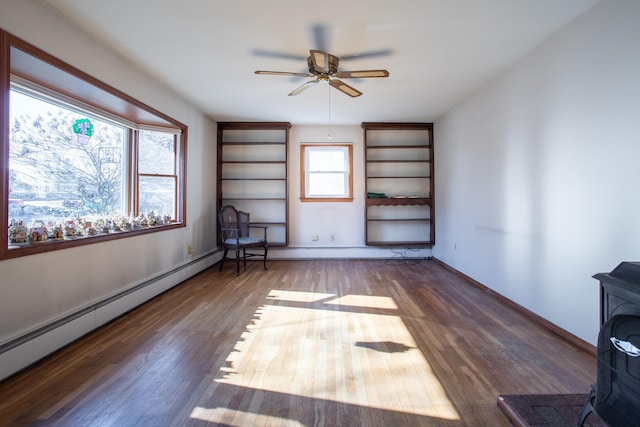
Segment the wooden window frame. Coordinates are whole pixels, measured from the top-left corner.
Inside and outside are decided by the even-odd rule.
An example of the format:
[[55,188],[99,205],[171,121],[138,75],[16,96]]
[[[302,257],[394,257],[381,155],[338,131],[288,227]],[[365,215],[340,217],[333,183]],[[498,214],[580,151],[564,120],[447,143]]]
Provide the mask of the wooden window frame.
[[[181,142],[178,136],[174,134],[174,156],[175,160],[174,167],[174,174],[144,173],[140,172],[138,168],[138,164],[139,152],[138,154],[139,145],[136,145],[136,161],[131,162],[134,169],[136,178],[135,181],[135,192],[134,201],[135,199],[136,212],[139,212],[140,181],[140,177],[155,178],[171,178],[174,182],[174,197],[177,205],[179,191],[180,179],[178,175],[180,155],[180,146]],[[173,212],[173,216],[177,218],[178,213],[177,212]],[[140,130],[136,132],[136,137],[139,137]],[[178,206],[173,206],[176,211]]]
[[[353,145],[349,143],[303,143],[300,146],[300,180],[301,184],[300,191],[300,200],[303,202],[351,202],[354,200],[353,193]],[[347,196],[343,197],[311,197],[307,196],[306,191],[307,169],[306,171],[306,154],[307,148],[311,148],[313,147],[342,147],[347,149],[348,157],[348,168],[347,172],[348,176],[347,181]]]

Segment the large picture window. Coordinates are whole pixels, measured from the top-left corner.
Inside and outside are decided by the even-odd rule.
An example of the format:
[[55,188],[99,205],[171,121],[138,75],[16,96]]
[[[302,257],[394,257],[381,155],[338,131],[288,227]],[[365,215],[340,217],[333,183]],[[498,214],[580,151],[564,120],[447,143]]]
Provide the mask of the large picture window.
[[10,60],[3,61],[0,72],[2,99],[7,100],[0,105],[2,134],[0,155],[3,207],[0,217],[6,225],[1,232],[0,259],[25,255],[184,226],[186,145],[186,126],[144,105],[28,44],[0,30],[2,57]]
[[[122,173],[128,169],[123,163],[128,131],[123,127],[92,117],[85,112],[75,111],[18,90],[12,90],[10,94],[9,191],[9,223],[23,222],[27,227],[41,220],[50,227],[67,219],[98,217],[112,218],[125,210],[126,178]],[[84,134],[74,135],[73,126],[77,122],[91,126],[90,137]]]

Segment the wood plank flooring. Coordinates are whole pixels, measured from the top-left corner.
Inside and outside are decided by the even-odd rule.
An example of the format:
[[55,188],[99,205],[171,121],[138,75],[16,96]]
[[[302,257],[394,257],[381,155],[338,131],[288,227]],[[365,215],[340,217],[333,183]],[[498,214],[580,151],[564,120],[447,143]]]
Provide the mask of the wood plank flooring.
[[0,383],[0,426],[211,426],[506,426],[510,425],[496,405],[498,394],[585,393],[595,379],[595,358],[542,328],[434,261],[404,264],[382,260],[311,260],[307,261],[271,261],[266,272],[259,262],[251,262],[238,278],[230,265],[220,273],[215,266],[59,351],[30,368]]

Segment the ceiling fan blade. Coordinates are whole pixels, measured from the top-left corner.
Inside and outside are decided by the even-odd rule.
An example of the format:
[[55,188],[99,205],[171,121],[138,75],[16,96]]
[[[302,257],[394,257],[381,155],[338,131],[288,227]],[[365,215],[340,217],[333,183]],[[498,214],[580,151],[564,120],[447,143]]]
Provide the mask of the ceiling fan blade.
[[314,80],[308,81],[303,84],[288,94],[288,96],[295,96],[309,88],[312,85],[318,83],[318,79]]
[[335,88],[352,97],[357,97],[361,95],[363,93],[354,88],[337,79],[333,79],[329,81],[330,85]]
[[323,51],[317,50],[310,50],[310,55],[313,66],[314,69],[320,74],[329,72],[329,54]]
[[257,74],[264,75],[276,75],[287,76],[308,77],[313,77],[313,75],[308,73],[285,72],[279,71],[267,71],[259,70],[254,72]]
[[350,54],[340,56],[341,60],[349,60],[369,58],[377,57],[381,57],[390,55],[394,52],[390,49],[381,49],[369,51]]
[[357,71],[345,71],[337,72],[332,75],[339,78],[369,78],[388,77],[390,73],[386,70],[361,70]]

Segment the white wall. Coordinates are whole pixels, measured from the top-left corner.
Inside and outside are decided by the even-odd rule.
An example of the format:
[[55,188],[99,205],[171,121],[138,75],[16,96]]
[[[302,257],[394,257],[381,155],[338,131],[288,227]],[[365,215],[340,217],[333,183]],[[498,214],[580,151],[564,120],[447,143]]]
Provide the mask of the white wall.
[[[169,280],[163,279],[149,288],[159,292],[214,262],[215,238],[215,219],[211,213],[215,210],[215,186],[216,132],[215,123],[206,118],[192,106],[121,59],[90,40],[37,1],[3,0],[0,16],[0,27],[160,111],[188,125],[187,208],[187,227],[180,229],[8,260],[0,262],[0,346],[40,327],[142,283],[153,280],[169,272],[175,272]],[[33,345],[26,350],[0,355],[0,379],[26,361],[33,360],[85,332],[93,326],[108,320],[109,314],[103,309],[75,330],[64,333],[42,346]],[[152,296],[153,292],[146,290],[133,297],[130,303],[120,305],[115,314]],[[189,243],[195,248],[192,255],[186,254]],[[184,267],[201,258],[205,260],[188,268]]]
[[611,271],[620,261],[640,260],[640,199],[638,195],[640,180],[640,41],[640,2],[633,0],[607,0],[599,3],[555,35],[497,79],[453,109],[436,122],[435,131],[437,243],[433,250],[435,256],[458,270],[590,343],[596,344],[599,307],[598,282],[591,277],[594,273]]
[[[289,159],[289,184],[291,224],[290,229],[290,247],[309,247],[344,246],[351,247],[364,245],[364,181],[360,178],[364,176],[363,145],[363,129],[359,126],[297,126],[293,125],[290,134]],[[353,143],[353,154],[354,198],[353,202],[301,202],[300,175],[300,143]],[[317,234],[319,238],[318,241],[313,241],[311,236]],[[331,241],[330,236],[335,235],[335,240]],[[328,139],[329,132],[333,138]]]

